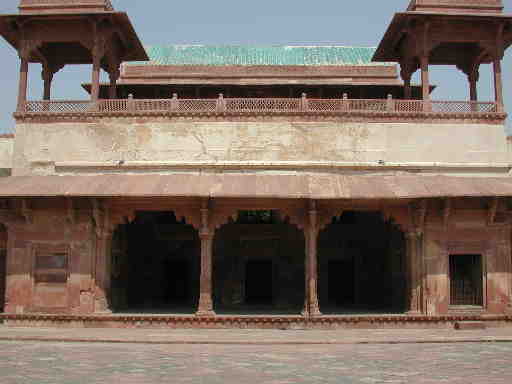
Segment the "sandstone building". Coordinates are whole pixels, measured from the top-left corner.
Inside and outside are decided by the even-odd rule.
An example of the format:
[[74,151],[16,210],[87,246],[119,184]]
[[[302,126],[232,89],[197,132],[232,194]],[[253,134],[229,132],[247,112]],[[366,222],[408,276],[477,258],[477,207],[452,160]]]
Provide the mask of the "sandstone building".
[[[501,0],[413,0],[406,12],[396,13],[378,48],[328,47],[161,46],[143,47],[126,14],[114,10],[108,0],[21,0],[18,15],[0,15],[0,34],[18,53],[21,61],[15,136],[0,139],[0,167],[11,174],[0,179],[0,318],[11,324],[72,324],[121,326],[148,325],[219,327],[285,327],[297,324],[315,327],[378,325],[448,325],[465,318],[503,324],[512,321],[512,154],[505,135],[501,69],[503,54],[512,42],[512,15],[504,14]],[[448,65],[467,74],[470,101],[436,101],[428,76],[430,65]],[[52,80],[65,65],[91,64],[91,83],[82,85],[91,96],[83,101],[55,100],[51,97]],[[480,102],[476,90],[481,64],[493,64],[495,99]],[[41,63],[44,92],[42,100],[27,100],[28,63]],[[411,84],[411,76],[420,69],[421,84]],[[100,83],[100,70],[109,74],[109,84]]]

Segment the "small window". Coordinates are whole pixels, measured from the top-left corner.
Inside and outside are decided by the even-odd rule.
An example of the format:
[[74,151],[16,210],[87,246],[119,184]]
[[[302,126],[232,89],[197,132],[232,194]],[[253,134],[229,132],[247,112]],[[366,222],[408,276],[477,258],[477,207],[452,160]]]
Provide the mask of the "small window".
[[36,250],[35,259],[35,283],[66,283],[68,279],[68,256],[67,252],[48,249],[46,248],[41,248]]
[[482,255],[450,255],[450,304],[455,306],[459,305],[468,306],[483,306],[483,280]]

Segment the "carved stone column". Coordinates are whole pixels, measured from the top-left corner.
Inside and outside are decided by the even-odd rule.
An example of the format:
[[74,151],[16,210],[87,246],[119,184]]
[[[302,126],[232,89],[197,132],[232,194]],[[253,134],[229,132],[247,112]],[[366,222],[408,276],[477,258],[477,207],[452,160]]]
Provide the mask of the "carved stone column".
[[106,228],[97,233],[97,243],[95,269],[95,302],[94,309],[96,313],[112,313],[109,304],[109,294],[111,283],[111,257],[110,253],[112,241],[113,232],[110,228]]
[[317,248],[317,243],[319,230],[317,217],[318,213],[316,207],[316,202],[312,199],[309,203],[307,226],[305,227],[306,247],[305,274],[306,283],[305,290],[305,301],[303,315],[311,317],[321,315],[318,300],[318,271]]
[[109,73],[110,84],[109,91],[109,98],[112,99],[116,99],[117,97],[117,90],[116,85],[118,80],[120,76],[119,70],[115,70]]
[[100,79],[101,61],[105,53],[105,39],[100,30],[98,24],[93,24],[94,43],[92,49],[92,59],[93,63],[92,68],[91,96],[91,100],[95,102],[99,99],[100,85]]
[[111,285],[111,249],[114,225],[111,220],[108,210],[97,199],[92,199],[92,219],[94,223],[94,227],[96,240],[96,247],[95,258],[93,267],[94,295],[94,311],[97,313],[111,313],[109,302],[109,293]]
[[421,314],[421,298],[422,276],[421,234],[417,231],[410,231],[405,233],[406,241],[406,255],[407,277],[407,314]]
[[497,106],[498,112],[503,112],[504,108],[503,97],[502,74],[501,63],[501,59],[495,58],[493,62],[494,81],[495,95],[495,99]]
[[25,109],[27,98],[28,76],[28,63],[29,65],[28,57],[20,56],[21,60],[20,67],[19,90],[18,94],[17,111],[22,113]]
[[53,78],[53,73],[49,66],[50,65],[43,65],[42,76],[44,84],[43,96],[43,100],[50,100],[51,98],[51,85]]
[[208,207],[208,200],[203,200],[201,208],[201,227],[200,231],[201,247],[201,264],[200,287],[200,294],[198,308],[196,315],[199,316],[214,316],[212,293],[212,268],[213,246],[213,239],[214,229],[210,224],[210,220],[209,215],[210,211]]
[[99,99],[99,93],[100,87],[99,83],[100,77],[100,61],[101,59],[98,53],[96,53],[97,50],[95,49],[95,53],[93,57],[92,83],[91,84],[91,100],[95,102]]
[[430,94],[429,71],[429,58],[426,54],[420,58],[421,66],[422,91],[422,98],[425,103],[425,108],[426,106],[427,111],[430,111]]
[[478,100],[477,81],[478,83],[479,74],[478,70],[474,70],[468,75],[468,79],[470,87],[470,100],[472,101],[476,101]]

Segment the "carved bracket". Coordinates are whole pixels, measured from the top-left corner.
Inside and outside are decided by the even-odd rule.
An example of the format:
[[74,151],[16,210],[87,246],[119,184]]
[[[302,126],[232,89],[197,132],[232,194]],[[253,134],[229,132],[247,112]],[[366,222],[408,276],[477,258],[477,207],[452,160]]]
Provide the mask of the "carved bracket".
[[428,208],[428,201],[424,199],[409,205],[409,209],[410,221],[412,227],[410,231],[413,231],[420,234],[423,233],[425,226]]
[[76,220],[76,212],[74,208],[73,201],[71,198],[67,198],[66,200],[67,216],[67,221],[71,224],[75,224]]
[[24,217],[26,223],[28,224],[32,224],[33,222],[33,212],[29,205],[29,203],[26,199],[22,199],[21,202],[20,213],[22,217]]
[[450,198],[446,198],[444,201],[443,212],[443,224],[446,229],[449,225],[449,222],[452,211],[452,201]]

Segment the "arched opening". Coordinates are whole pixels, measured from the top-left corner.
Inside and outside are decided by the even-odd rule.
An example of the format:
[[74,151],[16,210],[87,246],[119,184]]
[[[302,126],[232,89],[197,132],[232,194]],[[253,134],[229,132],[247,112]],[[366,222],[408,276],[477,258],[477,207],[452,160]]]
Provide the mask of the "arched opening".
[[336,218],[319,234],[318,245],[318,283],[320,308],[323,314],[350,313],[399,313],[404,311],[406,302],[405,247],[404,235],[393,222],[384,220],[379,212],[364,212],[346,211],[341,216]]
[[111,308],[116,312],[149,313],[178,313],[193,314],[197,308],[199,293],[200,259],[200,242],[197,231],[191,226],[176,218],[173,212],[139,212],[132,223],[119,226],[113,235],[112,246]]
[[6,285],[7,261],[7,231],[4,225],[0,225],[0,312],[4,312],[5,302]]
[[214,305],[216,313],[259,314],[299,314],[303,308],[304,300],[304,272],[305,248],[304,234],[297,227],[282,220],[278,211],[260,210],[262,211],[239,211],[237,219],[226,224],[216,231],[213,246],[213,291]]

